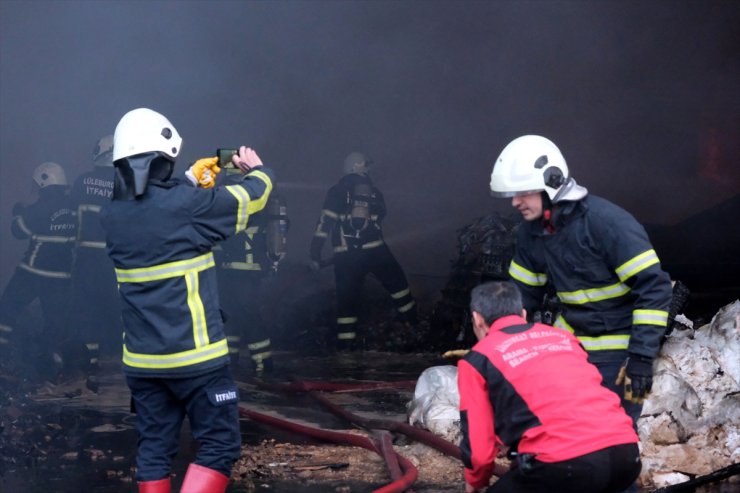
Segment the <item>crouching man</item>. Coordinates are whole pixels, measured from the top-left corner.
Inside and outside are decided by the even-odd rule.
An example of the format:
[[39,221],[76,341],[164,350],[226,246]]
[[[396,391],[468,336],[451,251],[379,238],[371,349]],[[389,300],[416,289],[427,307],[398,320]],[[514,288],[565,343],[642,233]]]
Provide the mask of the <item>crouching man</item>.
[[[458,363],[458,378],[461,422],[463,435],[461,446],[465,469],[466,493],[516,493],[553,492],[607,493],[622,491],[635,481],[641,470],[637,435],[616,394],[601,385],[602,377],[574,336],[567,331],[538,323],[527,323],[520,292],[512,282],[490,282],[472,289],[470,306],[474,331],[479,341],[468,355]],[[496,456],[500,448],[508,448],[509,457],[515,458],[512,469],[488,488]]]

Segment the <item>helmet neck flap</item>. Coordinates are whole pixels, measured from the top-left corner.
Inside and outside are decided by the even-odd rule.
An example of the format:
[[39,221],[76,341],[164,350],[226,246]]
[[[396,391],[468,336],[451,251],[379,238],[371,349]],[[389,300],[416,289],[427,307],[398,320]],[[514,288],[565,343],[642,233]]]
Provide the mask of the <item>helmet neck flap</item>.
[[114,162],[115,170],[113,200],[134,200],[143,195],[151,181],[166,181],[171,177],[174,167],[174,160],[161,152],[150,152],[122,158]]

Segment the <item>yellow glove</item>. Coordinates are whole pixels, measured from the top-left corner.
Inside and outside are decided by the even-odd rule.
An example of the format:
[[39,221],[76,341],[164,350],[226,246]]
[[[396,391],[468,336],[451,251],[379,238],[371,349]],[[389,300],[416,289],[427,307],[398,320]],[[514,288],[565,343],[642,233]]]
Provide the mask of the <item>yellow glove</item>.
[[208,158],[203,158],[196,161],[191,167],[189,171],[201,187],[205,189],[211,188],[215,185],[216,175],[222,170],[218,165],[218,157],[210,157]]

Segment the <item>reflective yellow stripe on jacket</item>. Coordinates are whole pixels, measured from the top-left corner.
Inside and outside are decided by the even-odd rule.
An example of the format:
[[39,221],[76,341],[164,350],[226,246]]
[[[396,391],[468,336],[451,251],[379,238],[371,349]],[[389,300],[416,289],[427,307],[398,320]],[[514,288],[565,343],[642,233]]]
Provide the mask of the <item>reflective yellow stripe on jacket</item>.
[[178,277],[184,277],[187,288],[187,301],[191,314],[193,330],[194,349],[173,354],[157,355],[135,353],[129,352],[124,343],[123,356],[123,362],[129,366],[141,368],[158,369],[173,368],[193,365],[228,353],[227,340],[223,339],[214,343],[210,343],[208,334],[204,308],[199,291],[199,272],[212,268],[215,264],[213,254],[209,253],[191,259],[172,262],[150,267],[131,269],[115,269],[118,283],[144,283]]
[[[586,351],[613,350],[626,350],[629,344],[630,334],[618,334],[616,335],[608,335],[592,337],[588,336],[576,336]],[[553,325],[557,327],[568,331],[574,334],[574,330],[560,314]]]

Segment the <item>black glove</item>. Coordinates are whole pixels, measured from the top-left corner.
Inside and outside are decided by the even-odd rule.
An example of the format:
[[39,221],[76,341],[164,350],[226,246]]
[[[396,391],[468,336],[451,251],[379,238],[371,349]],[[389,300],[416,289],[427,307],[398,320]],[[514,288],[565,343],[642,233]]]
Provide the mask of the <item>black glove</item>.
[[615,383],[618,385],[624,384],[624,399],[637,404],[642,404],[652,388],[653,363],[652,359],[637,355],[630,355],[621,369]]

